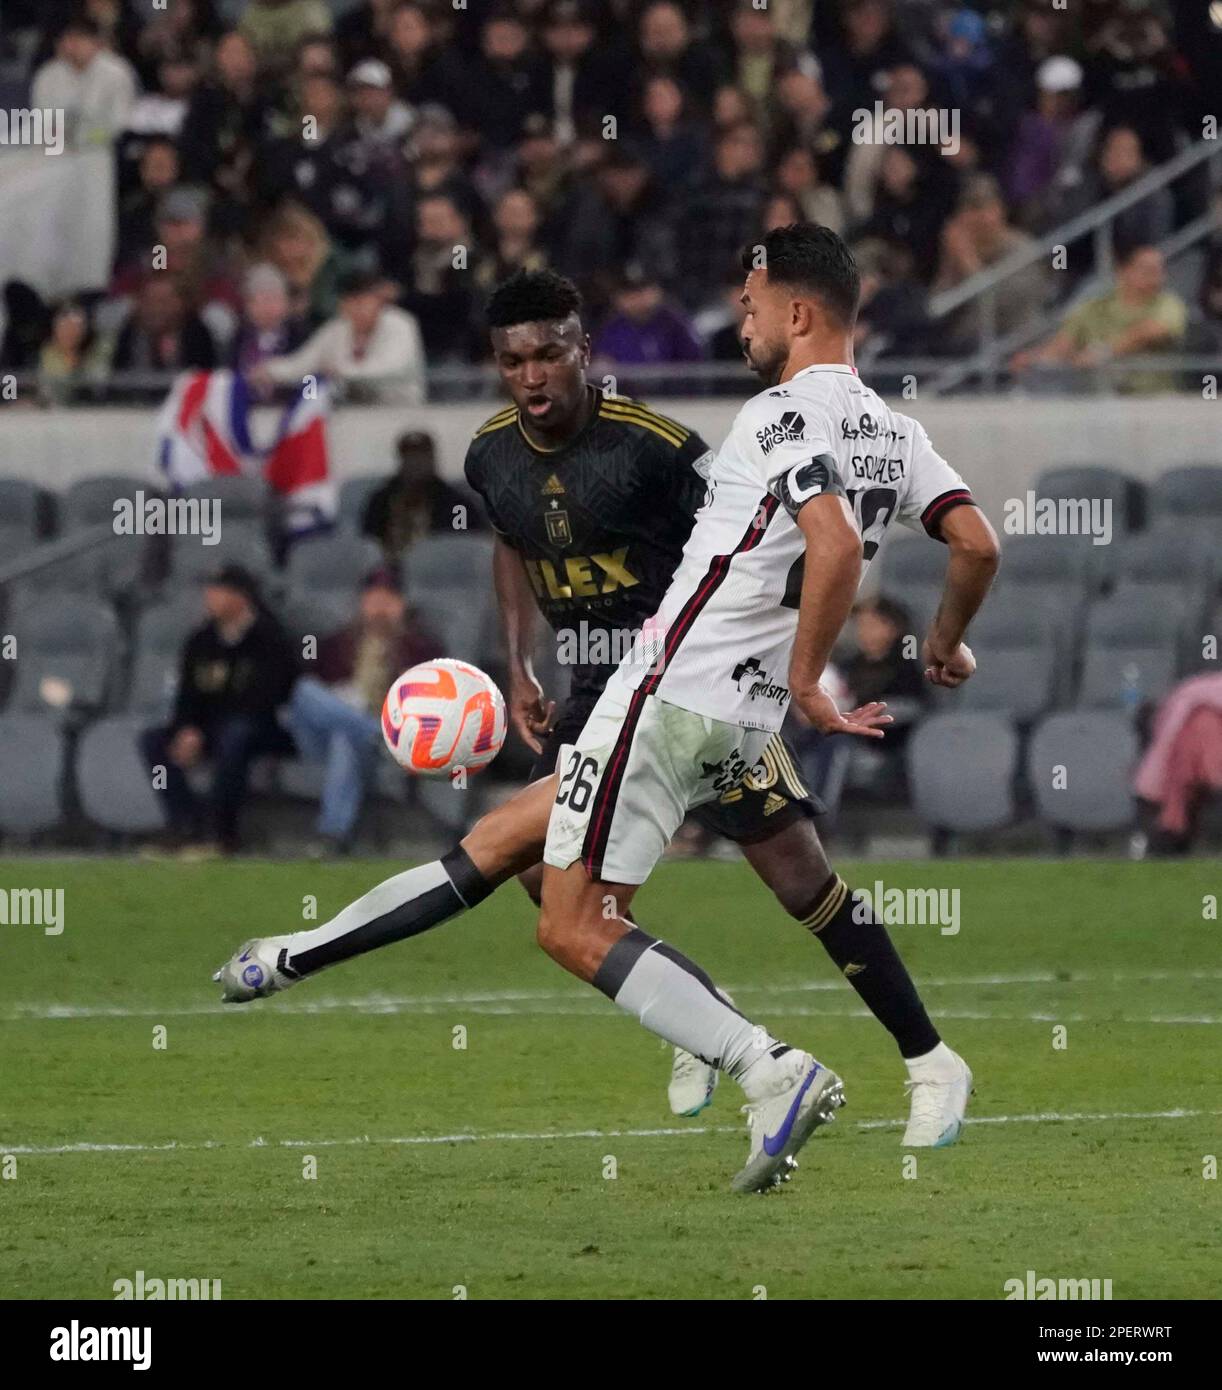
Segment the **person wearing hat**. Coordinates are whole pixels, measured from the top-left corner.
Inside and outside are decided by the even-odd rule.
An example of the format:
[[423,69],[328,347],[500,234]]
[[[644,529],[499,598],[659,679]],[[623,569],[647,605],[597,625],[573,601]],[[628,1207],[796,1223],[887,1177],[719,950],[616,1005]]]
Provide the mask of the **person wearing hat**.
[[420,431],[406,431],[397,440],[398,469],[368,499],[361,519],[361,531],[380,543],[389,564],[397,564],[413,542],[428,534],[453,534],[457,531],[477,531],[485,529],[486,524],[481,510],[470,494],[441,478],[437,471],[435,441],[430,434]]
[[376,151],[398,149],[410,133],[415,121],[412,109],[395,95],[392,73],[388,65],[378,58],[366,58],[354,66],[348,74],[347,83],[354,130],[359,140]]
[[362,581],[355,620],[319,643],[316,664],[294,684],[290,705],[292,728],[302,757],[326,765],[316,827],[319,854],[343,854],[348,851],[381,744],[380,713],[389,684],[402,671],[441,654],[440,642],[410,614],[392,568],[386,565],[373,570]]
[[613,312],[594,337],[592,349],[595,358],[621,365],[693,362],[704,358],[703,347],[691,324],[681,311],[669,302],[657,278],[641,265],[629,264],[613,294]]
[[[178,844],[229,853],[240,849],[239,817],[246,798],[249,767],[258,755],[293,753],[293,741],[277,721],[277,713],[288,699],[298,672],[295,652],[281,625],[262,605],[258,584],[251,572],[231,563],[216,570],[205,582],[203,596],[207,621],[190,635],[183,649],[174,708],[169,725],[144,731],[139,742],[155,788],[161,797],[170,838]],[[207,797],[200,798],[187,781],[187,771],[206,761],[211,764],[211,784]]]

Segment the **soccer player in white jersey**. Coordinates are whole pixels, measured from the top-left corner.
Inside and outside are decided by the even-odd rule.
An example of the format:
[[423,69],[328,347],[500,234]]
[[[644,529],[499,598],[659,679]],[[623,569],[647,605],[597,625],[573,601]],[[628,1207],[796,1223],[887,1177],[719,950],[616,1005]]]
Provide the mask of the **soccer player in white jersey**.
[[[956,686],[972,675],[975,659],[961,640],[997,569],[997,541],[960,477],[934,450],[918,422],[894,412],[856,376],[851,345],[859,292],[858,271],[844,242],[826,227],[800,224],[774,231],[744,257],[744,352],[768,387],[745,404],[710,469],[707,495],[662,606],[599,699],[575,744],[562,749],[545,851],[539,941],[549,955],[665,1039],[726,1072],[742,1085],[748,1104],[750,1147],[747,1163],[731,1182],[736,1191],[762,1191],[786,1177],[796,1151],[844,1103],[840,1077],[805,1052],[789,1046],[735,1010],[696,964],[626,920],[628,906],[691,807],[709,801],[749,774],[793,699],[817,728],[879,738],[890,717],[874,708],[843,719],[820,684],[826,661],[853,603],[863,570],[891,520],[920,524],[951,545],[945,592],[922,651],[928,678],[937,685]],[[972,1079],[965,1062],[940,1043],[950,1084],[939,1087],[948,1133],[957,1134]]]

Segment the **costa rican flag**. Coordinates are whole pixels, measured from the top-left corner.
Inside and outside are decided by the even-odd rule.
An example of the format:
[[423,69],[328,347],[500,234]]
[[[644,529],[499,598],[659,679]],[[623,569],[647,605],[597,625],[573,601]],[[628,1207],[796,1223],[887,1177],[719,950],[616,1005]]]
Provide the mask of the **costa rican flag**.
[[158,425],[158,462],[170,490],[177,491],[214,475],[259,475],[262,459],[251,438],[249,427],[249,392],[244,378],[230,370],[193,372],[178,376],[162,408]]
[[310,379],[302,386],[282,417],[275,441],[266,455],[265,476],[269,484],[282,500],[282,530],[289,541],[333,526],[337,512],[337,491],[330,474],[327,428],[331,400],[330,387],[320,379]]

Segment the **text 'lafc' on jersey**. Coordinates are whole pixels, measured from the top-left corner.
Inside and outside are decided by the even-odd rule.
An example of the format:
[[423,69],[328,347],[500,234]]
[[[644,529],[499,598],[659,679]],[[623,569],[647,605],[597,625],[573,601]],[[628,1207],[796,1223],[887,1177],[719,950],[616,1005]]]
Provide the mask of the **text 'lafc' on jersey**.
[[756,394],[740,411],[710,470],[709,490],[672,583],[654,620],[648,624],[637,652],[616,677],[680,707],[745,728],[779,730],[789,704],[788,672],[801,589],[805,539],[794,518],[805,502],[824,493],[843,495],[851,505],[863,538],[863,574],[894,519],[938,537],[941,519],[954,506],[973,501],[960,476],[933,448],[922,425],[892,410],[844,364],[809,366],[781,386]]

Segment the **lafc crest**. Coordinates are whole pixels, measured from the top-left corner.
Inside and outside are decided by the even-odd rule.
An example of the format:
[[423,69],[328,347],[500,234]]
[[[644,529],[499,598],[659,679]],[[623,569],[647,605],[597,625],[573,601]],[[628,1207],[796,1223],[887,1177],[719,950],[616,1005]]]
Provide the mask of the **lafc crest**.
[[563,547],[570,545],[573,540],[568,511],[563,509],[545,512],[546,527],[549,540],[554,546]]

